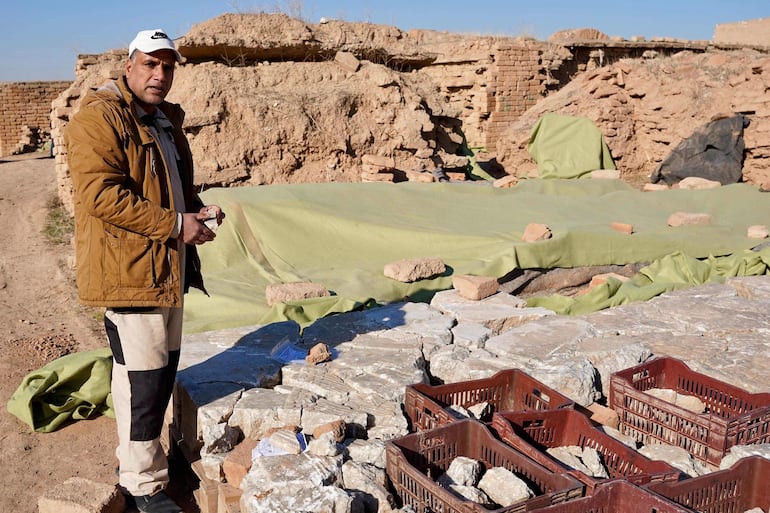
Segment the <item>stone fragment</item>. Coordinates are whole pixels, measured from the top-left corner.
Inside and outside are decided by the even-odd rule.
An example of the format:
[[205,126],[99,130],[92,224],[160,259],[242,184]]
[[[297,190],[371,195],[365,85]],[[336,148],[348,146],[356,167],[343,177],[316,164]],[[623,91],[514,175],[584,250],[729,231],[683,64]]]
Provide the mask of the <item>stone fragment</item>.
[[295,282],[291,283],[277,283],[269,284],[265,290],[266,299],[269,306],[284,302],[320,297],[330,296],[330,292],[322,285],[308,282]]
[[549,227],[545,224],[533,223],[529,223],[526,227],[521,239],[525,242],[535,242],[549,239],[552,237],[552,233]]
[[341,454],[341,445],[336,442],[333,432],[326,432],[317,437],[309,441],[307,449],[308,453],[314,456],[330,456],[332,457]]
[[678,184],[678,188],[686,190],[703,190],[717,188],[721,187],[723,185],[718,181],[710,180],[700,177],[692,176],[682,179]]
[[563,464],[565,467],[579,471],[591,477],[592,472],[583,462],[581,458],[582,454],[582,448],[575,446],[555,446],[546,449],[546,453]]
[[319,438],[326,433],[330,433],[336,442],[341,442],[344,440],[346,428],[344,420],[338,418],[337,420],[324,424],[318,426],[313,430],[312,435],[315,438]]
[[591,420],[602,425],[617,429],[619,424],[619,415],[612,409],[597,403],[592,403],[586,407],[589,411]]
[[502,467],[493,467],[486,471],[480,481],[478,487],[496,503],[504,507],[506,507],[521,501],[526,500],[534,496],[534,493],[523,480],[507,469]]
[[444,172],[451,182],[462,181],[467,181],[467,176],[466,172],[462,171],[454,171],[448,170]]
[[634,232],[634,228],[632,224],[617,222],[612,222],[611,227],[612,229],[621,233],[627,234],[631,234]]
[[280,429],[271,434],[268,439],[271,446],[276,449],[288,454],[299,454],[303,451],[297,438],[297,434],[294,430],[284,429]]
[[370,182],[395,182],[395,175],[391,172],[372,172],[362,171],[360,175],[361,181],[365,183]]
[[356,72],[360,67],[360,63],[359,59],[355,57],[354,53],[339,51],[335,55],[335,61],[342,67],[346,70],[352,72]]
[[272,389],[264,389],[256,388],[245,391],[233,410],[232,414],[228,421],[229,425],[240,428],[245,437],[259,440],[267,436],[277,429],[299,425],[301,421],[301,414],[303,407],[313,403],[317,399],[316,395],[301,389],[292,390],[288,395]]
[[38,513],[122,513],[126,507],[125,497],[116,486],[98,483],[80,477],[73,477],[50,489],[38,498]]
[[703,464],[696,460],[683,448],[666,444],[649,444],[641,447],[638,452],[652,460],[663,460],[691,477],[695,477],[711,471]]
[[390,513],[395,505],[393,495],[387,490],[385,470],[370,464],[350,460],[344,463],[342,467],[342,472],[344,487],[347,490],[355,490],[363,492],[366,507],[366,511],[370,511],[380,513]]
[[444,475],[449,479],[451,483],[464,486],[474,486],[478,483],[482,473],[482,467],[480,462],[471,458],[463,456],[458,456],[453,459]]
[[366,440],[360,439],[350,439],[345,441],[345,446],[347,454],[350,458],[356,461],[368,463],[381,468],[386,468],[386,453],[385,442],[380,439],[370,439]]
[[442,274],[446,271],[445,263],[439,258],[420,258],[404,259],[386,264],[383,271],[385,276],[400,282],[409,283],[423,279],[427,279],[434,276]]
[[604,169],[598,169],[600,170],[595,170],[590,173],[591,179],[620,179],[620,170]]
[[465,499],[479,504],[486,507],[492,505],[492,502],[488,496],[482,491],[475,487],[450,484],[447,488],[457,495]]
[[670,215],[667,222],[668,226],[677,227],[686,225],[703,224],[711,224],[711,215],[704,213],[676,212]]
[[468,275],[455,275],[452,279],[452,283],[455,290],[464,298],[472,300],[480,300],[497,293],[499,285],[497,279],[494,277]]
[[395,159],[391,157],[376,155],[367,154],[362,156],[362,165],[371,167],[375,169],[380,172],[385,171],[390,171],[395,169]]
[[497,179],[493,181],[493,187],[500,188],[509,188],[513,187],[518,184],[519,178],[514,175],[508,175]]
[[589,475],[599,479],[605,479],[609,477],[609,475],[606,468],[602,462],[602,458],[600,453],[595,448],[587,446],[583,446],[581,461],[589,471]]
[[422,171],[418,171],[407,170],[405,173],[408,182],[425,183],[432,183],[436,181],[435,177],[430,172]]
[[770,443],[765,443],[763,444],[737,445],[731,447],[720,462],[719,469],[726,469],[731,467],[739,460],[745,457],[752,456],[760,456],[770,460]]
[[663,183],[648,183],[643,185],[643,191],[646,192],[661,191],[668,190],[671,188],[667,184]]
[[766,225],[753,225],[748,227],[747,233],[747,237],[757,239],[762,239],[770,237],[770,232]]
[[309,365],[316,365],[320,363],[330,361],[332,356],[331,350],[327,344],[321,343],[316,343],[308,352],[308,354],[305,359]]
[[222,469],[227,483],[234,487],[239,488],[243,478],[251,467],[252,463],[252,453],[258,442],[250,438],[246,438],[241,442],[226,456],[222,465]]
[[653,388],[645,391],[645,393],[697,414],[701,414],[705,412],[706,408],[705,403],[697,397],[690,395],[679,393],[671,389]]
[[463,347],[475,349],[484,347],[485,341],[492,335],[492,331],[482,324],[473,322],[458,322],[458,324],[452,328],[453,344]]
[[546,316],[554,315],[553,311],[538,307],[530,308],[526,306],[526,302],[520,298],[501,292],[478,301],[469,300],[460,296],[456,290],[450,289],[435,294],[431,301],[430,306],[453,317],[459,322],[468,322],[480,324],[491,330],[493,334],[497,335],[512,328]]

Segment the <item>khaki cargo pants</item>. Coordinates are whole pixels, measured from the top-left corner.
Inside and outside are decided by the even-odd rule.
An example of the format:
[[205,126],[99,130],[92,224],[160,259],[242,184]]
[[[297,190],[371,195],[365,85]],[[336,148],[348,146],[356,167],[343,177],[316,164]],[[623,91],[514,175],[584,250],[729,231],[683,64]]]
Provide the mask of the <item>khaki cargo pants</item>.
[[151,495],[165,487],[169,480],[168,461],[160,440],[165,414],[173,389],[179,360],[182,330],[182,308],[117,308],[107,310],[105,314],[105,328],[113,356],[113,365],[111,390],[116,418],[119,444],[116,451],[120,469],[119,485],[134,496]]

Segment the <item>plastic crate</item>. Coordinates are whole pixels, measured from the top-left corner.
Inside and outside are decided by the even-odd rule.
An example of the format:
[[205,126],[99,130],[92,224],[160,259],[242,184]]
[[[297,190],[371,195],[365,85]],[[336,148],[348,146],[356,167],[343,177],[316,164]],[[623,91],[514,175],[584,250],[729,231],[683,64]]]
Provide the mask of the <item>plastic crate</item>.
[[[481,402],[489,402],[493,412],[505,411],[540,410],[573,407],[574,402],[562,394],[538,381],[519,369],[506,369],[486,378],[439,385],[418,384],[408,385],[405,390],[404,408],[413,430],[430,429],[458,420],[447,408],[457,405],[467,408]],[[491,414],[489,419],[479,419],[483,421],[491,421]]]
[[738,461],[729,469],[722,470],[674,483],[656,483],[646,486],[651,490],[681,505],[696,511],[707,513],[739,513],[759,507],[764,511],[770,511],[770,485],[767,480],[770,473],[770,460],[757,456],[749,456]]
[[[568,472],[585,484],[589,494],[598,485],[611,479],[622,478],[634,484],[641,485],[653,482],[676,481],[683,477],[681,472],[664,461],[651,460],[609,435],[597,429],[590,419],[577,410],[564,409],[558,410],[494,413],[491,426],[502,440],[550,470],[557,472]],[[594,448],[599,454],[610,478],[596,478],[567,466],[562,462],[546,453],[547,448],[574,446]]]
[[537,510],[537,513],[692,513],[692,511],[624,480],[614,480],[605,483],[596,488],[593,494],[589,496]]
[[[466,419],[454,422],[429,430],[420,431],[386,442],[386,472],[395,493],[404,505],[413,507],[417,513],[441,512],[446,513],[461,512],[466,513],[493,512],[518,513],[581,497],[584,493],[584,485],[572,476],[552,472],[495,438],[487,426],[475,420]],[[488,509],[482,505],[462,498],[437,484],[435,480],[447,470],[454,459],[459,456],[464,456],[481,462],[486,468],[503,467],[513,472],[527,483],[536,494],[533,498],[508,506],[496,509]]]
[[[666,357],[652,360],[610,375],[610,396],[611,406],[619,415],[619,430],[645,444],[660,443],[682,447],[698,460],[713,467],[717,467],[725,453],[734,445],[739,445],[770,442],[770,393],[750,393],[740,388],[693,371],[681,360]],[[644,392],[653,388],[671,389],[681,394],[695,396],[705,403],[707,410],[702,414],[697,414]]]

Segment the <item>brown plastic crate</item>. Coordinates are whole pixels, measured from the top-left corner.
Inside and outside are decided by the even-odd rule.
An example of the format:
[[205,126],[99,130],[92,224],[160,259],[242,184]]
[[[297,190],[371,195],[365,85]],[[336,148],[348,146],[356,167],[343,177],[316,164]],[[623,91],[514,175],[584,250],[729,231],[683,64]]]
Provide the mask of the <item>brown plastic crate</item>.
[[770,511],[770,485],[767,480],[770,475],[770,460],[757,456],[749,456],[738,461],[729,469],[722,470],[674,483],[655,483],[646,486],[651,490],[687,508],[704,513],[739,513],[759,507],[764,511]]
[[[572,476],[552,472],[495,438],[487,426],[476,420],[467,419],[454,422],[429,430],[423,430],[386,442],[386,472],[396,494],[405,505],[412,506],[417,513],[430,513],[435,512],[452,513],[456,512],[469,513],[492,512],[518,513],[581,497],[584,492],[584,485]],[[537,495],[531,499],[506,507],[490,510],[480,504],[464,499],[437,484],[435,480],[447,470],[454,459],[459,456],[465,456],[481,462],[486,468],[503,467],[513,472],[527,483]]]
[[[681,472],[664,461],[652,460],[598,429],[582,412],[570,409],[556,410],[494,413],[491,426],[502,440],[550,470],[557,472],[568,472],[586,484],[588,494],[598,485],[614,478],[622,478],[634,484],[641,485],[653,482],[676,481],[683,477]],[[603,479],[589,476],[578,470],[572,469],[546,452],[548,448],[574,446],[594,448],[600,455],[610,477]]]
[[537,510],[536,513],[692,513],[692,511],[624,480],[616,480],[607,482],[597,487],[592,495]]
[[[738,445],[770,442],[770,393],[753,394],[732,385],[693,371],[681,360],[666,357],[654,359],[639,365],[612,374],[610,380],[610,406],[619,414],[619,430],[645,444],[660,443],[677,446],[686,450],[695,458],[713,467],[717,466],[726,452],[734,445]],[[654,388],[672,389],[679,393],[697,397],[706,404],[707,410],[705,414],[697,414],[644,392]]]
[[[439,385],[418,384],[408,385],[405,390],[404,408],[405,412],[411,423],[413,430],[430,429],[458,420],[447,408],[457,405],[465,408],[487,401],[492,407],[493,412],[504,411],[539,410],[572,407],[574,402],[562,394],[538,381],[519,369],[506,369],[486,378]],[[492,419],[480,419],[488,421]]]

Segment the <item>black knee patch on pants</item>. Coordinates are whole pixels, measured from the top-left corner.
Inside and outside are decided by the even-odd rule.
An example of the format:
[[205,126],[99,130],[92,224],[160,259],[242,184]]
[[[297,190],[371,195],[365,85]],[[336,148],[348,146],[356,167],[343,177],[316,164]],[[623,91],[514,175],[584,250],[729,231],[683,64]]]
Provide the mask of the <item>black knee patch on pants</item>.
[[104,321],[105,330],[113,357],[116,364],[125,365],[125,361],[119,336],[117,327],[114,322],[105,316]]
[[172,393],[180,355],[179,351],[171,351],[169,355],[169,363],[165,368],[141,371],[127,371],[131,390],[131,416],[130,441],[150,441],[159,437],[162,431],[164,414]]

